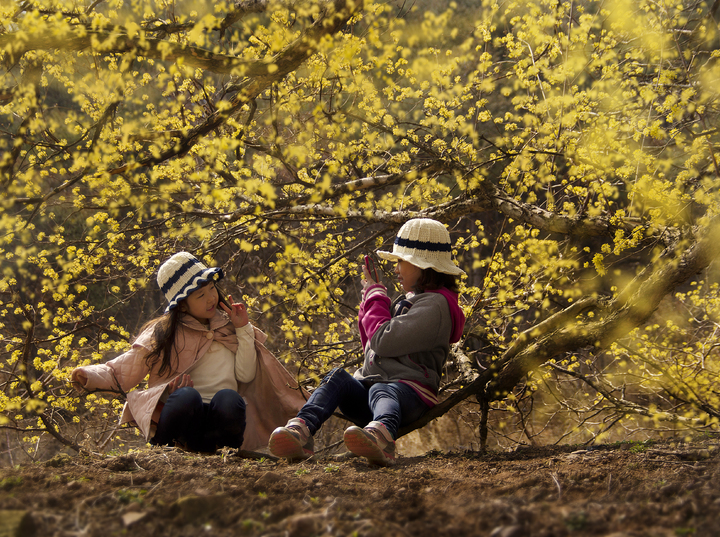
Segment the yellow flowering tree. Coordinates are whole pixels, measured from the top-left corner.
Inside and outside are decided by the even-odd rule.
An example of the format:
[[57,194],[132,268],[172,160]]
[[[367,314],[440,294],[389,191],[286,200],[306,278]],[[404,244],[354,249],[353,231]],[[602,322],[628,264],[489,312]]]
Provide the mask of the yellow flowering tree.
[[[363,252],[390,247],[396,230],[406,219],[424,215],[447,223],[455,243],[455,256],[468,273],[461,300],[468,318],[465,338],[455,350],[446,399],[414,427],[418,427],[472,396],[487,414],[541,388],[569,382],[588,387],[587,400],[567,405],[591,414],[638,415],[701,426],[711,425],[718,405],[701,404],[681,390],[648,402],[626,397],[619,380],[632,373],[639,394],[658,395],[657,374],[678,386],[689,381],[676,353],[654,353],[656,370],[634,368],[632,359],[662,345],[660,305],[676,288],[712,266],[719,236],[717,147],[718,29],[714,4],[694,0],[644,1],[415,2],[411,5],[355,0],[239,0],[232,2],[25,1],[0,5],[0,180],[2,209],[0,303],[0,426],[25,437],[30,455],[47,433],[73,448],[101,449],[116,445],[115,416],[122,401],[99,393],[80,398],[66,384],[73,367],[106,359],[128,348],[140,325],[162,311],[162,299],[153,282],[158,265],[181,248],[227,270],[226,290],[249,305],[254,322],[272,335],[272,348],[309,384],[334,365],[353,367],[361,358],[355,322],[358,301],[358,261]],[[702,364],[715,371],[712,332],[687,345],[711,346]],[[78,415],[98,416],[91,429]],[[392,282],[392,267],[385,267],[385,282]],[[677,327],[692,331],[687,319]]]

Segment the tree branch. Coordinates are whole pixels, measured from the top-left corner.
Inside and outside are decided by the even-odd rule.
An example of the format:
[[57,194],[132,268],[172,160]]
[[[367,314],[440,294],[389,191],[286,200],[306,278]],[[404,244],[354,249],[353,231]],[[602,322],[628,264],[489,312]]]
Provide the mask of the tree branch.
[[595,304],[595,299],[589,298],[581,300],[520,335],[500,359],[493,363],[493,367],[480,373],[477,378],[428,411],[422,418],[400,430],[401,436],[425,425],[435,418],[443,415],[456,405],[472,395],[483,395],[488,401],[501,399],[514,388],[527,373],[534,370],[552,358],[583,347],[605,348],[613,342],[648,320],[663,298],[677,286],[704,269],[720,255],[717,245],[720,240],[720,216],[715,216],[705,227],[699,230],[697,242],[688,248],[678,245],[674,253],[682,252],[675,261],[662,258],[650,267],[650,276],[630,283],[625,291],[603,310],[605,314],[600,320],[593,323],[579,323],[575,320],[578,315]]
[[561,367],[556,364],[549,363],[548,366],[563,374],[580,380],[602,395],[614,408],[623,413],[631,413],[664,421],[674,423],[682,423],[686,425],[705,425],[701,420],[690,418],[667,412],[652,412],[646,407],[623,398],[621,399],[614,396],[611,391],[606,389],[586,376],[574,371]]

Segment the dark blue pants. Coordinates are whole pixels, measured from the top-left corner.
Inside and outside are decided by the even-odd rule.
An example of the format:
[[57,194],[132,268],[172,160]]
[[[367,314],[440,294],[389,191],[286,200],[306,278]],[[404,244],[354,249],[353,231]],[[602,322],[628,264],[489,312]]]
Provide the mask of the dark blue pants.
[[235,391],[230,389],[219,390],[209,403],[204,403],[198,391],[191,387],[185,387],[177,390],[169,396],[161,413],[155,435],[151,442],[156,445],[173,445],[175,441],[184,445],[190,450],[202,452],[212,452],[221,447],[241,448],[246,422],[245,416],[246,404],[242,397]]
[[363,427],[371,421],[378,421],[384,424],[393,438],[397,438],[399,428],[420,418],[429,408],[410,386],[399,382],[366,384],[359,381],[343,369],[338,368],[331,371],[322,381],[319,387],[314,391],[297,416],[304,420],[313,435],[326,420],[330,418],[335,410],[339,408],[344,415]]

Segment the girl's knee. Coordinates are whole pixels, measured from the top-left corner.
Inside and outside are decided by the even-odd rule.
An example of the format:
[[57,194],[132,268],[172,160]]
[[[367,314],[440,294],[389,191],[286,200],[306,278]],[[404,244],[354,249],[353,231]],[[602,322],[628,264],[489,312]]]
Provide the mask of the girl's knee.
[[173,392],[168,398],[166,405],[169,404],[175,405],[181,407],[194,407],[201,406],[203,402],[200,393],[195,389],[191,387],[183,387]]
[[211,406],[214,412],[230,415],[240,413],[244,413],[246,409],[246,402],[238,392],[229,389],[225,389],[216,393],[211,402]]
[[370,399],[387,398],[398,401],[400,400],[400,395],[397,391],[392,384],[382,383],[376,383],[371,386],[369,390],[369,395]]

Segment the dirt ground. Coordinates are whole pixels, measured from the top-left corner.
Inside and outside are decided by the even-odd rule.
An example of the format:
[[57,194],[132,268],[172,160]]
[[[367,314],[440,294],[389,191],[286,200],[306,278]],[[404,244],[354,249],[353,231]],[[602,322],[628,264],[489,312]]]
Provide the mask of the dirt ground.
[[168,448],[155,448],[116,457],[89,457],[60,455],[42,463],[0,469],[0,535],[45,536],[140,536],[255,535],[300,537],[323,536],[490,536],[494,537],[596,535],[609,536],[712,536],[720,534],[720,440],[712,439],[686,444],[617,444],[587,449],[568,447],[525,448],[505,453],[432,453],[419,457],[400,457],[395,467],[372,467],[363,459],[329,456],[296,464],[264,458],[244,458],[229,450],[212,455],[199,455]]

